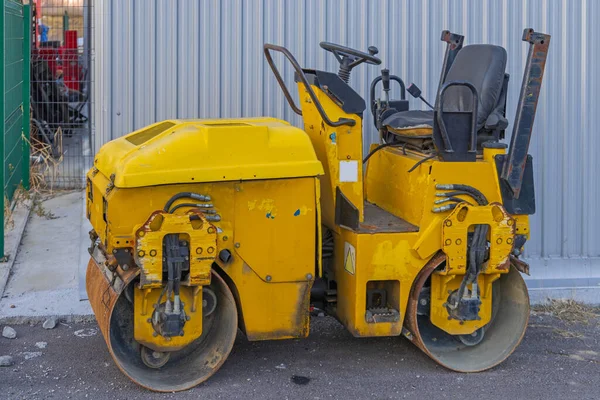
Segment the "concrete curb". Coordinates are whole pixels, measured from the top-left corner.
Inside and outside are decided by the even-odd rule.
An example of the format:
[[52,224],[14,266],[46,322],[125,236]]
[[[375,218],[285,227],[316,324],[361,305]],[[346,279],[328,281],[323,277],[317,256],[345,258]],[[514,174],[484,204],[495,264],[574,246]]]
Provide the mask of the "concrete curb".
[[0,299],[2,297],[14,263],[30,214],[33,202],[31,198],[24,201],[19,203],[18,203],[13,212],[14,228],[5,235],[5,254],[8,255],[8,261],[0,263]]

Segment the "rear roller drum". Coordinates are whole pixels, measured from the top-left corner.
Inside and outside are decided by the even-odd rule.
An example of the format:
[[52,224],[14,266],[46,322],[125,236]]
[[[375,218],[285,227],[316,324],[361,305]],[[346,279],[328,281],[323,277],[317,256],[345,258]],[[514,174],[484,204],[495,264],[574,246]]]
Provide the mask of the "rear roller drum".
[[527,326],[529,315],[529,299],[527,289],[523,279],[518,271],[512,267],[508,274],[503,275],[493,284],[492,295],[492,319],[489,324],[470,335],[461,335],[453,336],[443,331],[431,323],[429,316],[419,311],[419,293],[429,290],[425,283],[438,264],[424,269],[415,282],[408,307],[406,319],[406,327],[410,333],[408,338],[436,362],[445,367],[460,372],[478,372],[494,367],[506,359],[520,343],[523,337]]
[[[106,287],[106,280],[91,263],[88,269],[87,284],[91,302],[113,359],[122,372],[136,383],[151,390],[162,392],[171,392],[189,389],[205,381],[219,369],[230,353],[237,333],[237,309],[232,293],[221,277],[213,271],[211,285],[203,291],[203,297],[206,301],[204,306],[202,335],[192,343],[178,351],[166,352],[155,351],[139,344],[134,340],[133,323],[133,305],[126,295],[127,287],[109,303],[102,300],[111,289]],[[129,285],[136,284],[134,279]],[[101,317],[105,314],[108,318]]]

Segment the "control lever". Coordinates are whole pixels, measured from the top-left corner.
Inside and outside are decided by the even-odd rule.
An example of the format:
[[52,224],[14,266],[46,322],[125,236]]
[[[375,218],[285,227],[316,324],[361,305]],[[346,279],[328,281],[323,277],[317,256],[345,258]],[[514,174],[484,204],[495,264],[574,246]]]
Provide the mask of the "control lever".
[[428,106],[433,110],[434,108],[431,104],[422,97],[420,88],[413,83],[411,83],[407,89],[408,92],[415,98],[417,98],[421,100]]
[[[386,117],[396,112],[403,111],[407,111],[409,108],[409,104],[405,94],[406,90],[404,82],[398,76],[391,74],[388,69],[382,69],[381,74],[372,81],[370,88],[370,95],[371,111],[373,115],[373,120],[375,125],[378,130],[381,129],[381,123]],[[391,82],[394,81],[400,86],[400,100],[391,99],[390,100]],[[376,99],[376,87],[379,82],[382,83],[382,93],[381,98]]]
[[383,99],[386,104],[389,103],[390,80],[390,78],[389,69],[382,69],[381,72],[383,91]]

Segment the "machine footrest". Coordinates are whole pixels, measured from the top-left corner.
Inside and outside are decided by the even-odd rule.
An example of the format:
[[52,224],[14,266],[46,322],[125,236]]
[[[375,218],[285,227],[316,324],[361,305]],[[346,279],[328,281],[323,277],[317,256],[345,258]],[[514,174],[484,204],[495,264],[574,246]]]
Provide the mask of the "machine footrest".
[[367,323],[393,322],[398,322],[400,319],[400,315],[397,310],[383,307],[379,308],[371,308],[366,311],[365,318]]

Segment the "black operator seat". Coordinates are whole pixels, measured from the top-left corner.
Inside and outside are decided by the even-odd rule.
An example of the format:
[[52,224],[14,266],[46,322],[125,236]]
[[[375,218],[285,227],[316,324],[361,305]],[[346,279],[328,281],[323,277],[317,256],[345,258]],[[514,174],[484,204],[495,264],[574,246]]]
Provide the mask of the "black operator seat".
[[[476,44],[463,47],[458,53],[446,76],[445,82],[458,81],[467,81],[474,85],[477,90],[479,97],[477,124],[477,133],[498,131],[506,128],[508,122],[504,116],[506,100],[506,88],[508,81],[508,77],[505,73],[507,58],[506,50],[500,46],[484,44]],[[433,111],[410,110],[395,113],[384,120],[383,124],[389,132],[401,137],[411,139],[431,137],[433,129]],[[443,111],[470,111],[472,106],[472,94],[468,88],[460,86],[454,86],[447,89],[444,99]]]

